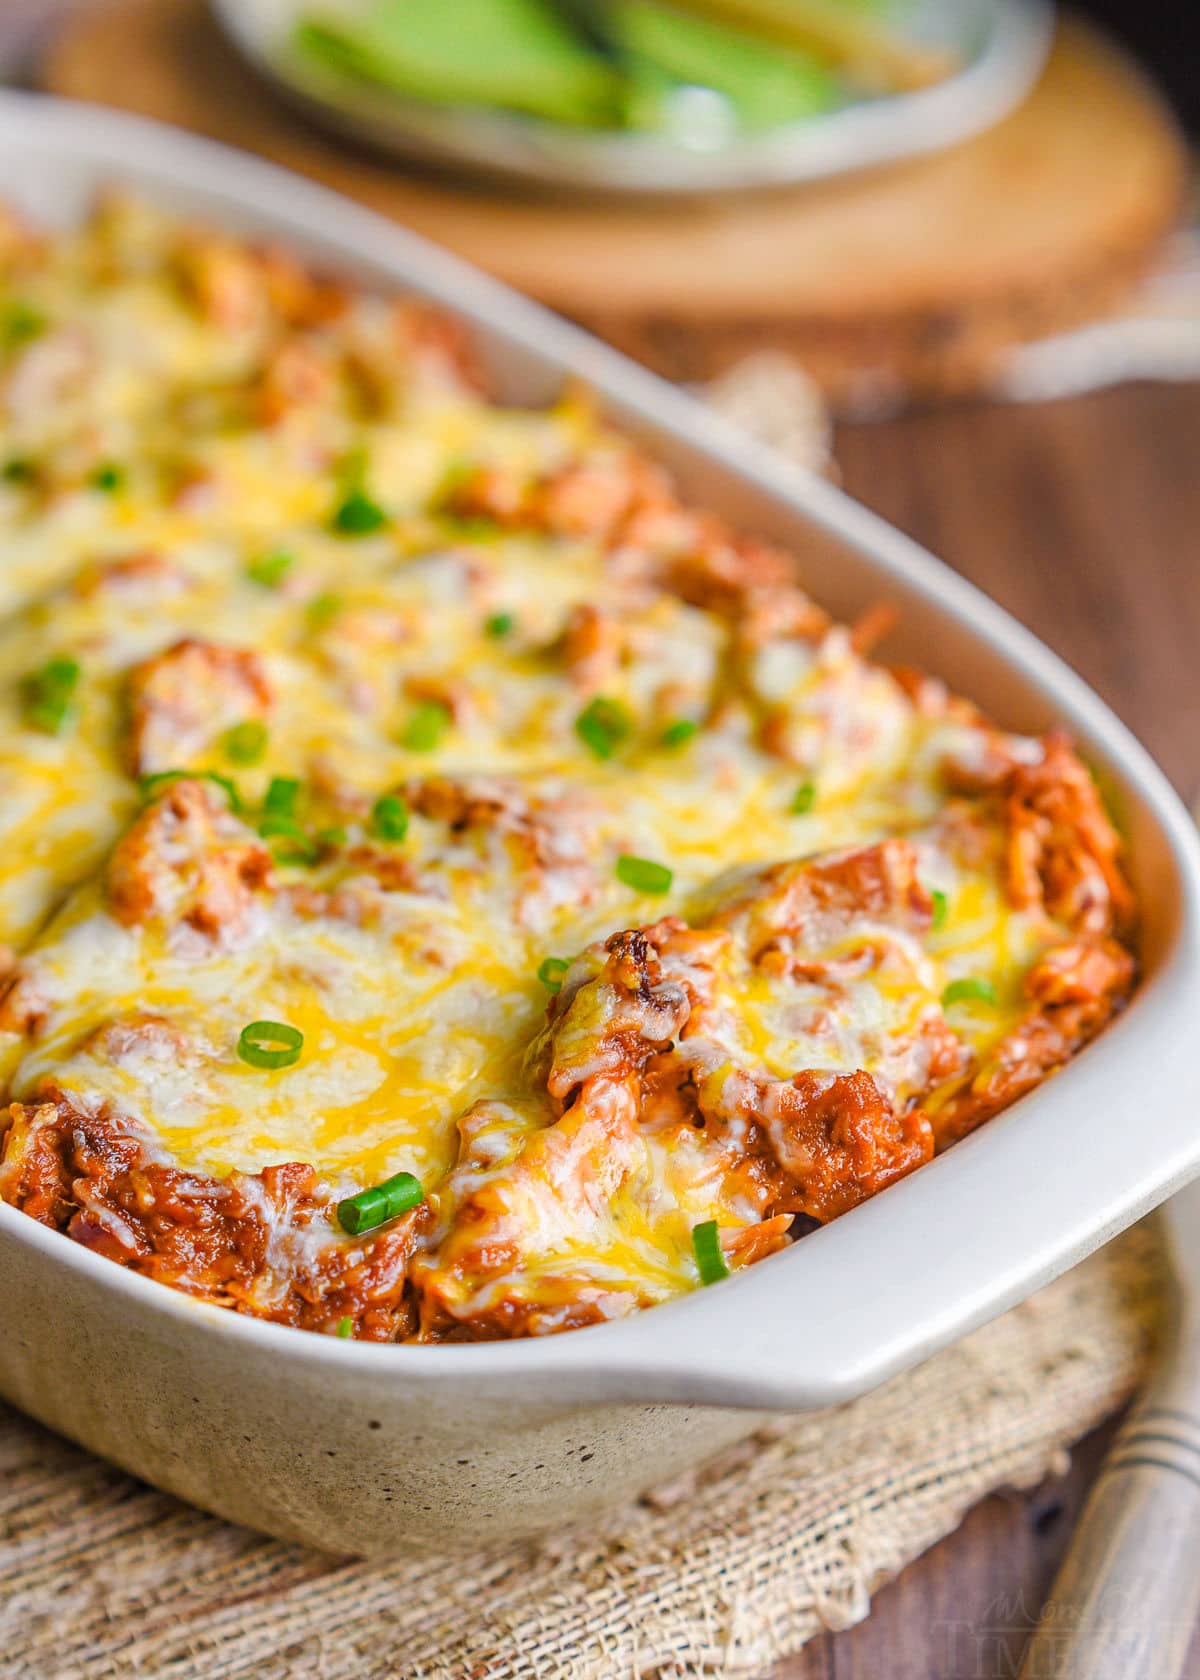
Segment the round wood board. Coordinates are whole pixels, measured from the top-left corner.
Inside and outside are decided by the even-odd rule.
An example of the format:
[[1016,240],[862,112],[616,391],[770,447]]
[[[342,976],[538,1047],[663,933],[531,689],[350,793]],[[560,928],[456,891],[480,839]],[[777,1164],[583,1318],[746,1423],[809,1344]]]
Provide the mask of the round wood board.
[[1064,25],[1042,82],[1020,110],[985,135],[941,155],[817,186],[688,202],[638,204],[529,197],[416,174],[326,136],[290,110],[234,55],[200,0],[112,0],[69,21],[47,51],[41,79],[49,90],[134,110],[254,150],[347,192],[481,265],[674,378],[707,378],[756,348],[777,347],[792,351],[833,397],[852,406],[976,387],[1004,347],[1077,324],[1120,306],[1179,213],[1187,155],[1163,103],[1135,67],[1094,31],[1071,19]]

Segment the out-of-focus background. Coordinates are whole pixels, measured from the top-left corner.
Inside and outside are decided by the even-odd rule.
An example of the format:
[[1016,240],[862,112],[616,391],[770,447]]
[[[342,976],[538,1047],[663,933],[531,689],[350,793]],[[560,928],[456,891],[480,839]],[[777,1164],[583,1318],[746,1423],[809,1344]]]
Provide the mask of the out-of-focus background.
[[1200,8],[1174,0],[1086,0],[1081,8],[1109,28],[1152,68],[1193,135],[1200,126]]

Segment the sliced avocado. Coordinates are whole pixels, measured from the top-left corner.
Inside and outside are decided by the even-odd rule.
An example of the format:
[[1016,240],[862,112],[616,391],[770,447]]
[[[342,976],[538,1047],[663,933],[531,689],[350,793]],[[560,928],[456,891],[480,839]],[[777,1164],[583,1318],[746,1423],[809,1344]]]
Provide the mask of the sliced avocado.
[[656,0],[612,0],[610,12],[614,34],[640,70],[641,96],[631,107],[638,123],[645,122],[649,90],[674,84],[709,88],[724,96],[734,108],[738,127],[752,132],[800,120],[839,105],[844,91],[837,77],[816,59],[802,51],[770,43],[746,31],[703,19]]
[[372,81],[400,94],[436,103],[502,107],[572,124],[609,124],[620,121],[621,79],[611,64],[592,52],[544,0],[377,0],[358,16],[314,11],[300,22],[294,36],[297,49],[342,73]]

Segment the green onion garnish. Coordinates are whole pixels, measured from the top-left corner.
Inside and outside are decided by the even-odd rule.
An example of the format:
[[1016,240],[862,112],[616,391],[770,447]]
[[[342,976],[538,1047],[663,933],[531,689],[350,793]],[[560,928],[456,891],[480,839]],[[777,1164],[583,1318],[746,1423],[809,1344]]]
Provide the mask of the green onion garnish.
[[319,630],[329,624],[340,612],[343,602],[340,596],[332,592],[322,592],[312,598],[307,605],[306,612],[310,628]]
[[311,864],[317,860],[318,847],[295,818],[287,814],[266,812],[259,823],[258,832],[263,839],[278,839],[283,843],[273,848],[273,854],[279,862]]
[[730,1270],[721,1246],[718,1226],[716,1220],[710,1220],[692,1227],[692,1245],[702,1285],[710,1285],[730,1276]]
[[561,990],[562,981],[570,966],[569,961],[554,957],[548,957],[542,962],[537,971],[537,978],[551,993],[556,994]]
[[986,979],[974,977],[967,977],[953,980],[945,989],[942,996],[943,1005],[948,1007],[960,1002],[976,1000],[985,1003],[994,1005],[996,1001],[996,992],[993,983]]
[[387,514],[361,487],[355,486],[348,493],[333,514],[332,526],[337,533],[347,536],[358,536],[374,533],[387,523]]
[[26,678],[23,687],[23,707],[25,720],[30,726],[49,734],[59,734],[73,713],[73,698],[80,676],[80,664],[72,658],[54,658]]
[[0,325],[0,334],[7,349],[15,348],[39,336],[47,326],[46,317],[34,306],[22,300],[14,300],[5,307]]
[[287,550],[279,549],[252,558],[245,566],[246,576],[255,583],[266,589],[277,589],[295,563],[295,556]]
[[509,635],[514,630],[516,623],[515,615],[510,612],[499,612],[490,616],[485,622],[485,631],[488,636],[494,639],[501,639]]
[[385,794],[376,800],[372,810],[371,825],[374,832],[378,837],[391,842],[401,843],[406,837],[409,821],[408,807],[401,796],[393,794]]
[[576,719],[574,727],[578,736],[597,758],[610,760],[632,732],[633,722],[628,710],[618,701],[597,695]]
[[3,479],[9,484],[29,485],[35,481],[37,474],[36,465],[26,457],[13,457],[5,463],[3,469]]
[[231,762],[241,766],[252,766],[260,762],[266,751],[268,740],[268,732],[265,724],[259,719],[247,719],[234,726],[226,732],[223,738],[224,751]]
[[419,1180],[409,1173],[401,1172],[379,1185],[362,1191],[339,1202],[336,1210],[338,1222],[348,1234],[359,1235],[412,1210],[424,1201],[424,1190]]
[[805,782],[797,789],[789,805],[789,813],[800,815],[810,812],[814,804],[816,796],[816,790],[813,782]]
[[254,1067],[262,1069],[279,1069],[293,1065],[299,1060],[304,1041],[302,1032],[289,1024],[264,1020],[251,1022],[241,1031],[237,1043],[237,1053],[241,1060]]
[[106,463],[97,467],[92,473],[89,480],[91,487],[108,494],[116,493],[124,487],[126,475],[123,468],[114,463]]
[[333,825],[317,831],[315,838],[321,846],[330,847],[336,847],[344,845],[348,839],[347,831],[343,826]]
[[271,816],[294,817],[301,786],[300,781],[294,777],[272,777],[264,801],[264,813]]
[[948,911],[948,901],[946,893],[938,889],[931,889],[932,911],[931,928],[936,931],[944,925]]
[[665,727],[660,737],[660,744],[665,748],[674,749],[684,745],[696,735],[700,727],[696,721],[681,717]]
[[412,751],[425,752],[435,750],[453,720],[449,708],[441,702],[434,700],[420,702],[412,712],[402,736],[402,745]]
[[345,1316],[338,1321],[335,1332],[337,1338],[348,1339],[353,1336],[354,1324],[353,1318],[349,1316]]
[[673,871],[663,864],[650,860],[628,855],[621,855],[616,862],[616,875],[621,882],[639,893],[651,895],[662,895],[670,890],[673,880]]
[[139,777],[139,788],[145,800],[149,803],[165,787],[181,780],[206,780],[221,788],[226,795],[230,811],[239,815],[243,808],[236,786],[230,778],[216,772],[205,770],[172,769],[164,771],[146,774]]

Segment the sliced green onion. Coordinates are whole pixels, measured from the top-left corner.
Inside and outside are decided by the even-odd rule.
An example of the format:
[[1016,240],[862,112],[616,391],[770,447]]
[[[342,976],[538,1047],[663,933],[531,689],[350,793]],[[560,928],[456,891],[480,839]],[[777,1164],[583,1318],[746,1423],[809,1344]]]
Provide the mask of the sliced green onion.
[[262,1069],[279,1069],[293,1065],[299,1060],[304,1040],[302,1032],[289,1024],[264,1020],[249,1023],[240,1033],[236,1047],[239,1058],[251,1066]]
[[996,1004],[996,990],[992,982],[986,979],[975,977],[966,977],[952,981],[945,989],[942,996],[942,1004],[947,1007],[966,1001],[978,1001],[992,1005]]
[[815,785],[811,782],[807,782],[800,785],[794,794],[789,806],[789,813],[800,815],[810,812],[815,802],[816,794]]
[[347,536],[358,536],[374,533],[387,523],[387,514],[360,486],[354,486],[334,512],[332,520],[333,529],[339,534]]
[[27,723],[46,733],[59,734],[74,711],[73,698],[80,676],[80,665],[75,659],[65,657],[52,659],[27,677],[23,686],[24,716]]
[[216,772],[205,770],[172,769],[164,771],[146,774],[139,777],[139,789],[147,803],[165,787],[181,780],[206,780],[221,788],[226,795],[230,811],[240,815],[243,807],[235,784],[230,778]]
[[338,1321],[335,1333],[338,1338],[343,1339],[348,1339],[353,1336],[354,1322],[353,1318],[349,1316],[345,1316]]
[[71,716],[73,708],[69,699],[61,695],[31,698],[26,702],[25,713],[26,722],[44,734],[57,735],[62,732]]
[[48,323],[43,313],[34,306],[23,300],[13,300],[4,308],[0,326],[0,333],[6,348],[13,349],[41,335]]
[[294,816],[301,786],[300,781],[294,777],[272,777],[264,801],[264,813],[273,816]]
[[680,718],[665,727],[660,737],[660,744],[667,749],[675,749],[684,745],[698,733],[699,724],[692,719]]
[[381,1184],[338,1202],[337,1211],[338,1224],[350,1235],[359,1235],[412,1210],[424,1201],[424,1190],[419,1180],[409,1173],[401,1172]]
[[718,1226],[716,1220],[710,1220],[692,1227],[692,1244],[701,1282],[705,1287],[730,1276],[730,1270],[721,1246]]
[[333,825],[317,831],[315,838],[320,845],[327,847],[338,847],[345,844],[348,837],[346,829],[339,825]]
[[124,488],[126,477],[124,469],[115,463],[106,463],[97,467],[92,473],[89,480],[91,487],[108,494],[113,494]]
[[946,893],[938,889],[932,889],[930,895],[932,903],[931,929],[938,930],[944,925],[948,911],[948,899]]
[[247,578],[266,589],[277,589],[296,562],[295,557],[290,551],[279,549],[252,558],[245,567]]
[[318,847],[296,819],[286,814],[266,812],[259,824],[258,833],[263,839],[278,839],[284,843],[272,849],[277,861],[311,864],[317,860]]
[[37,476],[37,469],[32,461],[24,457],[14,457],[7,461],[2,469],[5,482],[12,484],[28,485],[33,483]]
[[240,766],[252,766],[260,762],[266,751],[268,740],[268,732],[265,724],[259,719],[247,719],[230,728],[223,737],[223,748],[230,761]]
[[79,662],[70,657],[59,657],[50,660],[37,674],[38,680],[56,689],[72,690],[77,683],[80,673]]
[[306,612],[310,628],[318,630],[325,627],[337,616],[343,605],[342,597],[332,592],[322,592],[312,598],[307,605]]
[[510,612],[500,612],[492,615],[485,621],[485,631],[488,636],[494,639],[501,639],[511,634],[516,625],[516,619],[514,614]]
[[393,794],[385,794],[376,800],[371,813],[371,826],[377,836],[387,841],[399,843],[405,839],[409,823],[409,811],[403,797]]
[[552,994],[560,993],[563,979],[570,966],[569,961],[554,957],[548,957],[542,962],[537,971],[537,978]]
[[628,855],[621,855],[616,862],[616,875],[623,884],[642,894],[661,895],[669,892],[673,881],[673,871],[668,867],[655,861]]
[[434,700],[420,702],[414,709],[403,732],[402,745],[412,751],[426,752],[436,749],[452,722],[451,712],[444,703]]
[[633,721],[628,711],[619,701],[597,695],[576,719],[574,727],[577,735],[598,759],[610,760],[633,732]]

